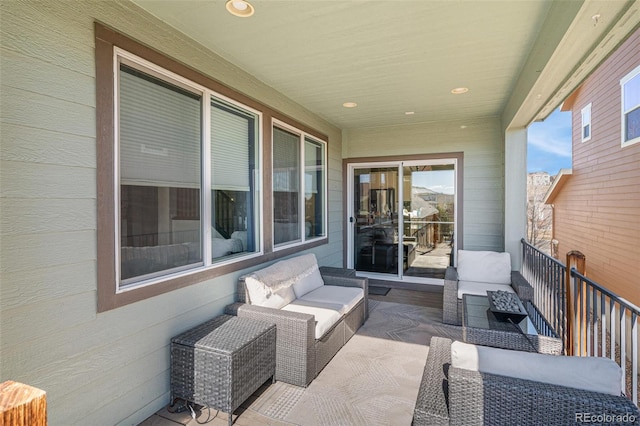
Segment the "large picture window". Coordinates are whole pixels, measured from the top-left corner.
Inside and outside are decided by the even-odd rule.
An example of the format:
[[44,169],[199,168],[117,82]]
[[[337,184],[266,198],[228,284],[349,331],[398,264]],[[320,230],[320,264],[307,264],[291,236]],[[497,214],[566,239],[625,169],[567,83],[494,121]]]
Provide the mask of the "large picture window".
[[123,289],[193,269],[207,267],[259,251],[259,203],[257,199],[259,177],[257,164],[259,115],[249,109],[225,100],[208,90],[183,79],[173,78],[170,73],[121,52],[115,60],[119,65],[117,76],[118,118],[119,214],[116,229],[120,229],[119,289]]
[[[211,77],[100,24],[95,22],[96,87],[97,299],[99,313],[188,286],[212,280],[327,243],[327,136],[217,81]],[[268,183],[275,175],[275,191],[265,193],[262,186],[266,175]],[[278,151],[276,163],[266,161],[265,149]],[[280,129],[273,134],[274,124]],[[235,281],[230,275],[226,282]]]
[[325,144],[296,129],[285,126],[280,122],[273,130],[273,234],[275,247],[298,243],[326,236],[326,223],[325,180],[326,173]]
[[622,100],[622,147],[640,142],[640,66],[639,66],[621,80]]
[[211,105],[211,159],[212,169],[211,178],[212,198],[211,219],[212,241],[212,257],[214,261],[239,253],[256,252],[258,248],[256,236],[259,230],[257,216],[258,206],[257,193],[256,140],[258,121],[256,115],[213,98]]
[[[201,188],[201,124],[202,94],[190,92],[168,81],[154,77],[121,62],[119,69],[119,140],[120,192],[120,238],[121,252],[120,273],[121,283],[125,285],[142,277],[149,278],[200,263],[201,228],[199,211]],[[184,200],[191,200],[192,207],[179,213],[193,216],[187,220],[180,221],[192,223],[189,227],[179,227],[174,225],[179,207],[184,210]]]
[[326,172],[325,167],[325,144],[306,137],[304,145],[305,159],[304,177],[305,175],[304,188],[305,210],[305,234],[307,238],[325,237],[325,176]]

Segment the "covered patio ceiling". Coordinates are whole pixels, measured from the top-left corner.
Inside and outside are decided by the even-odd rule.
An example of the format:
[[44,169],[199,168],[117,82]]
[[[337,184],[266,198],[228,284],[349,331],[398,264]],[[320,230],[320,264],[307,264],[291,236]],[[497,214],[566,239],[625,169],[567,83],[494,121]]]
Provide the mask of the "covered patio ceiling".
[[[304,107],[342,129],[452,120],[470,120],[482,117],[501,117],[504,127],[524,127],[534,120],[546,117],[615,46],[638,23],[638,2],[626,0],[586,1],[557,1],[545,0],[523,1],[411,1],[251,0],[256,13],[248,18],[238,18],[226,12],[224,0],[133,0],[136,4]],[[450,92],[459,87],[469,88],[466,94],[455,95]],[[350,109],[343,107],[344,102],[355,102],[359,106]]]

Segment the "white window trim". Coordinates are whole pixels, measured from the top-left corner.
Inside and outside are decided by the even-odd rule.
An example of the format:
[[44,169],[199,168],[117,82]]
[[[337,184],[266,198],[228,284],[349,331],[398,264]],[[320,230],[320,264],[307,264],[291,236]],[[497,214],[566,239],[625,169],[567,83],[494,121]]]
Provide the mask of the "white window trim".
[[[260,173],[254,173],[257,223],[262,224],[264,220],[263,207],[264,203],[262,174],[263,140],[262,128],[263,116],[262,112],[234,100],[196,83],[118,47],[113,46],[114,106],[113,117],[116,130],[114,134],[114,187],[115,251],[115,293],[119,294],[208,270],[264,255],[263,226],[257,227],[255,236],[259,243],[255,252],[240,254],[225,260],[212,261],[210,243],[202,246],[203,260],[200,265],[179,270],[173,269],[165,271],[160,275],[129,282],[124,287],[120,278],[120,214],[121,202],[120,198],[119,129],[119,78],[120,64],[122,63],[202,96],[202,112],[203,116],[201,141],[202,153],[202,169],[201,223],[211,224],[211,210],[205,206],[211,206],[211,196],[210,143],[211,137],[210,120],[211,98],[217,98],[257,115],[256,140],[257,144],[256,161]],[[203,225],[202,241],[211,242],[211,231],[210,226]]]
[[[592,136],[593,129],[592,120],[592,103],[590,103],[583,108],[582,107],[581,114],[581,141],[586,142],[590,140]],[[586,138],[584,135],[585,126],[589,126],[589,134]],[[588,121],[589,122],[585,121],[585,116],[587,112],[589,117]]]
[[[328,210],[328,204],[327,200],[328,194],[328,146],[327,142],[284,122],[277,119],[273,118],[271,127],[272,137],[273,135],[273,129],[277,127],[295,134],[299,135],[300,151],[300,180],[301,184],[299,190],[302,197],[299,197],[298,207],[300,212],[304,212],[305,208],[304,194],[305,166],[304,168],[305,150],[305,139],[307,138],[323,145],[324,149],[323,197],[323,229],[326,231],[324,236],[306,238],[304,219],[300,221],[300,240],[286,242],[273,246],[274,252],[297,246],[303,245],[310,242],[321,240],[327,238]],[[275,241],[275,230],[272,226],[272,241]],[[272,159],[271,170],[273,170],[273,157]],[[271,196],[273,201],[273,188]]]
[[626,129],[625,114],[629,111],[625,111],[624,104],[625,106],[624,92],[624,88],[625,84],[640,74],[640,65],[633,70],[620,80],[621,100],[621,146],[622,148],[633,145],[640,142],[640,136],[630,140],[625,140]]

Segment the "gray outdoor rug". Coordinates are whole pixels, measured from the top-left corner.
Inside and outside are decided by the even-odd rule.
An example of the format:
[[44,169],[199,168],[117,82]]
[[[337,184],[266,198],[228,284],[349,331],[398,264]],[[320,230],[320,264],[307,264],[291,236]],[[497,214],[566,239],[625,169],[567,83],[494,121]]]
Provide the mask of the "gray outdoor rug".
[[461,328],[442,324],[442,311],[438,309],[370,300],[370,317],[357,333],[338,353],[311,384],[306,389],[280,382],[268,387],[248,408],[273,419],[299,425],[410,425],[431,337],[436,335],[462,340]]

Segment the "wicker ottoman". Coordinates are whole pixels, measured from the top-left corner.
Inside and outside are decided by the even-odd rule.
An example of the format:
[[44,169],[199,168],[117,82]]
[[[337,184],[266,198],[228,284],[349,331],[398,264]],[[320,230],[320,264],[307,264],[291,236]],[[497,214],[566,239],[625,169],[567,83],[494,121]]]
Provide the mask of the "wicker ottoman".
[[232,413],[269,378],[275,375],[275,348],[276,328],[274,324],[246,318],[222,315],[204,323],[171,339],[171,401],[179,398],[229,413],[229,425],[232,425]]

